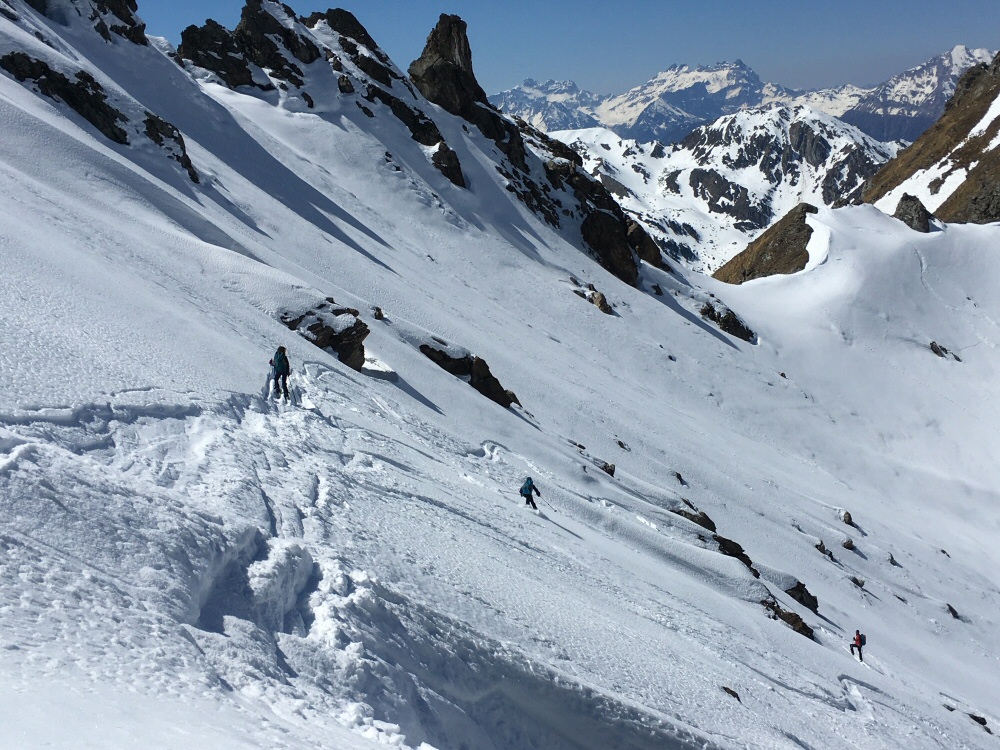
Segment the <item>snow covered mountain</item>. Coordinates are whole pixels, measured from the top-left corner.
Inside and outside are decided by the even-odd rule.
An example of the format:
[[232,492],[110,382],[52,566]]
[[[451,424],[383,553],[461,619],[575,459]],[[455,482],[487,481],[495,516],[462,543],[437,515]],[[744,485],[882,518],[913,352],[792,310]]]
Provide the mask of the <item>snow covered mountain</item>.
[[540,85],[530,80],[518,87],[489,97],[491,102],[505,112],[521,118],[543,130],[564,130],[602,126],[617,132],[621,137],[641,142],[657,140],[667,144],[679,141],[695,128],[737,111],[777,102],[793,106],[804,105],[841,118],[879,141],[913,140],[940,116],[960,76],[971,66],[992,59],[994,52],[959,46],[870,90],[851,85],[827,89],[800,91],[761,81],[757,74],[740,60],[708,66],[676,65],[623,94],[602,96],[579,90],[573,82],[549,82]]
[[548,80],[542,83],[527,79],[518,87],[490,96],[488,101],[506,114],[523,119],[532,126],[546,132],[560,130],[593,128],[601,126],[594,110],[606,97],[582,90],[573,82]]
[[958,45],[948,52],[935,57],[923,64],[895,76],[866,94],[856,105],[841,115],[842,119],[881,141],[913,141],[941,117],[947,102],[953,95],[957,81],[969,69],[976,65],[990,62],[997,52],[985,49],[971,49]]
[[860,198],[865,181],[896,154],[897,145],[879,143],[836,118],[803,106],[774,105],[745,110],[697,129],[669,148],[622,139],[606,128],[552,133],[583,155],[585,166],[617,197],[623,208],[649,231],[671,257],[699,270],[714,270],[744,248],[746,243],[801,201],[830,206]]
[[[817,212],[805,271],[731,287],[693,273],[669,273],[631,255],[642,240],[567,150],[485,107],[461,20],[444,15],[419,59],[402,71],[348,12],[299,16],[282,3],[250,0],[236,30],[209,23],[186,31],[181,49],[145,36],[134,6],[109,0],[0,0],[0,370],[6,384],[0,400],[0,746],[15,748],[421,749],[546,750],[994,748],[998,724],[998,466],[994,459],[1000,295],[996,226],[959,226],[921,235],[869,205]],[[279,342],[289,348],[293,404],[267,394],[267,361]],[[516,490],[529,473],[542,491],[539,514],[526,510]],[[846,648],[855,628],[868,635],[862,664]]]

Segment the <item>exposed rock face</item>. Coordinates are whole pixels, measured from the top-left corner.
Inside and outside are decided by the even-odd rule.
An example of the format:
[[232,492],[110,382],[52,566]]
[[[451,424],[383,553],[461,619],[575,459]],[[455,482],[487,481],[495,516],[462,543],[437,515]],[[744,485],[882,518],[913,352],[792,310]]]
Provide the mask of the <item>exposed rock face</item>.
[[95,5],[96,11],[100,14],[111,17],[109,23],[102,18],[96,17],[92,19],[97,22],[95,26],[109,42],[111,40],[106,31],[114,33],[136,44],[144,46],[148,44],[145,34],[145,24],[138,21],[134,15],[138,8],[135,0],[96,0]]
[[703,318],[717,324],[722,331],[748,342],[753,342],[755,334],[739,317],[734,311],[723,305],[717,306],[709,301],[701,308],[700,313]]
[[180,132],[175,126],[152,113],[147,112],[145,122],[146,134],[154,143],[168,151],[170,157],[178,162],[187,172],[191,180],[196,183],[200,183],[200,178],[189,157],[184,140]]
[[[256,85],[246,57],[232,33],[210,18],[203,27],[189,26],[181,32],[181,42],[177,49],[178,54],[181,58],[189,60],[198,66],[213,71],[231,88]],[[274,89],[273,85],[261,84],[261,88]]]
[[597,254],[602,262],[611,272],[631,285],[636,285],[638,278],[638,273],[623,223],[619,218],[608,212],[597,210],[588,215],[581,226],[581,232],[584,240]]
[[409,76],[420,92],[430,101],[477,126],[484,135],[494,141],[516,167],[526,171],[525,150],[520,131],[515,124],[500,115],[489,102],[473,71],[471,49],[467,35],[467,24],[459,16],[443,14],[429,36],[421,56],[408,67]]
[[78,71],[75,75],[75,80],[71,80],[62,73],[52,69],[44,62],[33,58],[21,52],[12,52],[0,58],[0,66],[20,82],[32,81],[40,93],[53,99],[62,101],[101,132],[107,138],[118,144],[127,145],[129,141],[127,133],[118,123],[128,123],[128,118],[109,104],[103,87],[86,71]]
[[364,339],[370,334],[370,329],[359,317],[359,312],[355,309],[338,306],[333,298],[328,298],[317,306],[304,313],[299,314],[284,312],[279,315],[281,322],[307,339],[321,349],[330,349],[337,353],[339,361],[360,372],[365,362]]
[[927,234],[930,230],[930,222],[934,217],[917,197],[904,193],[899,202],[893,216],[902,221],[913,230]]
[[785,592],[793,599],[801,604],[815,613],[818,611],[818,598],[811,594],[802,582],[797,582],[795,586],[789,589]]
[[[609,130],[596,129],[562,134],[583,157],[586,169],[617,195],[624,211],[644,227],[664,253],[699,270],[713,270],[732,257],[732,247],[742,247],[800,202],[827,205],[860,200],[866,181],[898,151],[897,145],[880,143],[833,117],[805,106],[792,107],[776,104],[733,114],[696,129],[669,149],[622,139]],[[680,207],[662,200],[668,195],[686,196]]]
[[759,578],[760,574],[753,565],[752,561],[743,549],[741,545],[730,539],[714,534],[713,539],[719,544],[719,551],[724,555],[733,557],[741,561],[751,572],[755,578]]
[[795,273],[805,268],[809,258],[806,248],[813,229],[806,223],[807,214],[817,213],[817,208],[807,203],[801,203],[749,245],[746,249],[723,266],[713,275],[716,279],[733,284],[741,284],[746,281],[771,275]]
[[504,408],[508,408],[514,403],[520,403],[512,392],[503,388],[500,382],[491,372],[487,363],[478,356],[468,355],[461,357],[453,357],[446,352],[426,344],[421,344],[420,351],[427,357],[451,374],[463,378],[468,377],[470,385],[486,397],[495,402]]
[[[320,50],[313,42],[283,25],[262,7],[262,0],[248,0],[233,35],[240,47],[251,61],[262,68],[267,68],[272,76],[283,79],[302,87],[304,82],[302,69],[283,55],[283,50],[290,52],[299,63],[308,64],[320,59]],[[292,10],[285,7],[287,15],[294,17]]]
[[730,181],[718,172],[699,168],[691,170],[689,184],[697,198],[704,200],[712,213],[726,214],[735,219],[734,227],[743,231],[761,228],[768,225],[772,217],[771,209],[765,204],[757,203],[751,200],[749,192],[746,187]]
[[457,153],[453,150],[442,140],[439,144],[437,150],[432,157],[432,163],[437,169],[455,185],[463,188],[467,187]]
[[665,270],[669,270],[669,266],[664,263],[660,249],[656,242],[652,239],[642,226],[630,218],[626,218],[627,231],[626,235],[628,243],[641,259],[653,266]]
[[773,599],[763,600],[761,603],[771,615],[772,619],[779,619],[786,623],[796,632],[810,639],[814,639],[814,630],[796,613],[784,609]]

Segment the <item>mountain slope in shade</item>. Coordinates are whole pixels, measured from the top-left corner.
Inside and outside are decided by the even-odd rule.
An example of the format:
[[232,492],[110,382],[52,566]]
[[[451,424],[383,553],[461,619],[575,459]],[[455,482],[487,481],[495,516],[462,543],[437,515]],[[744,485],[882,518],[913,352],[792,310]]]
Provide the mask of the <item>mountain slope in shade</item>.
[[895,145],[879,143],[835,118],[805,107],[776,104],[727,116],[710,125],[699,128],[671,148],[625,140],[606,130],[568,131],[554,134],[583,154],[585,166],[616,195],[624,208],[645,226],[671,256],[699,269],[715,270],[744,248],[746,243],[801,201],[827,206],[860,198],[863,183],[896,153]]
[[[484,111],[479,122],[505,131],[500,143],[471,121],[432,104],[349,13],[301,17],[280,3],[249,1],[241,29],[200,26],[201,64],[140,33],[126,2],[59,0],[0,0],[0,58],[21,52],[0,75],[0,375],[0,699],[2,747],[344,750],[392,747],[417,750],[625,750],[778,748],[928,750],[995,748],[1000,557],[995,544],[1000,471],[994,458],[1000,305],[996,226],[956,226],[920,237],[870,206],[817,211],[804,272],[731,287],[696,274],[637,265],[635,285],[614,276],[581,246],[575,221],[556,226],[528,204],[529,180],[555,208],[575,212],[587,187],[565,150]],[[319,343],[360,318],[369,330],[359,370]],[[467,38],[437,34],[455,45],[415,68],[425,85],[450,64],[469,77]],[[279,343],[290,351],[292,403],[276,402],[267,391],[268,360]],[[471,385],[484,364],[521,402],[504,408]],[[530,474],[541,489],[539,514],[526,509],[516,490]],[[717,327],[737,314],[756,332],[745,341]],[[856,627],[869,637],[863,664],[845,648]]]

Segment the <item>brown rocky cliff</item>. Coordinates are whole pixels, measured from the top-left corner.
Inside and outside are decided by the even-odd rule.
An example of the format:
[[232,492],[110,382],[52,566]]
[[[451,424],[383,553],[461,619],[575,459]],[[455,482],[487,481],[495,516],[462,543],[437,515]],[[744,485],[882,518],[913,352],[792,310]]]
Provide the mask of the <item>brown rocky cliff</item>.
[[[989,65],[981,64],[971,69],[960,79],[955,93],[938,122],[873,177],[864,195],[864,202],[874,203],[918,172],[930,168],[947,157],[951,160],[950,173],[959,170],[970,169],[967,179],[936,211],[935,216],[944,221],[960,222],[967,221],[979,222],[1000,220],[1000,198],[997,194],[997,178],[1000,174],[1000,154],[987,152],[988,146],[1000,130],[1000,120],[994,122],[982,133],[973,138],[968,138],[973,128],[982,121],[990,107],[1000,94],[1000,54]],[[943,179],[937,182],[937,188],[943,183]]]
[[817,207],[802,202],[754,241],[742,252],[716,271],[713,277],[730,284],[740,284],[753,279],[779,274],[790,274],[804,269],[810,258],[806,249],[812,232],[806,221],[807,214],[817,213]]

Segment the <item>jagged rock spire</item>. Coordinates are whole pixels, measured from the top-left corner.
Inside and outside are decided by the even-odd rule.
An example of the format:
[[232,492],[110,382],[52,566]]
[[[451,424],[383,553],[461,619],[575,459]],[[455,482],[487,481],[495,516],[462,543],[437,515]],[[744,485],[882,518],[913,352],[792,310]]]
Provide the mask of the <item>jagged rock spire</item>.
[[471,119],[470,109],[481,103],[487,103],[486,93],[478,83],[473,70],[471,49],[468,38],[466,22],[457,15],[442,14],[438,23],[430,34],[421,56],[410,65],[408,72],[413,82],[426,98],[453,114]]

